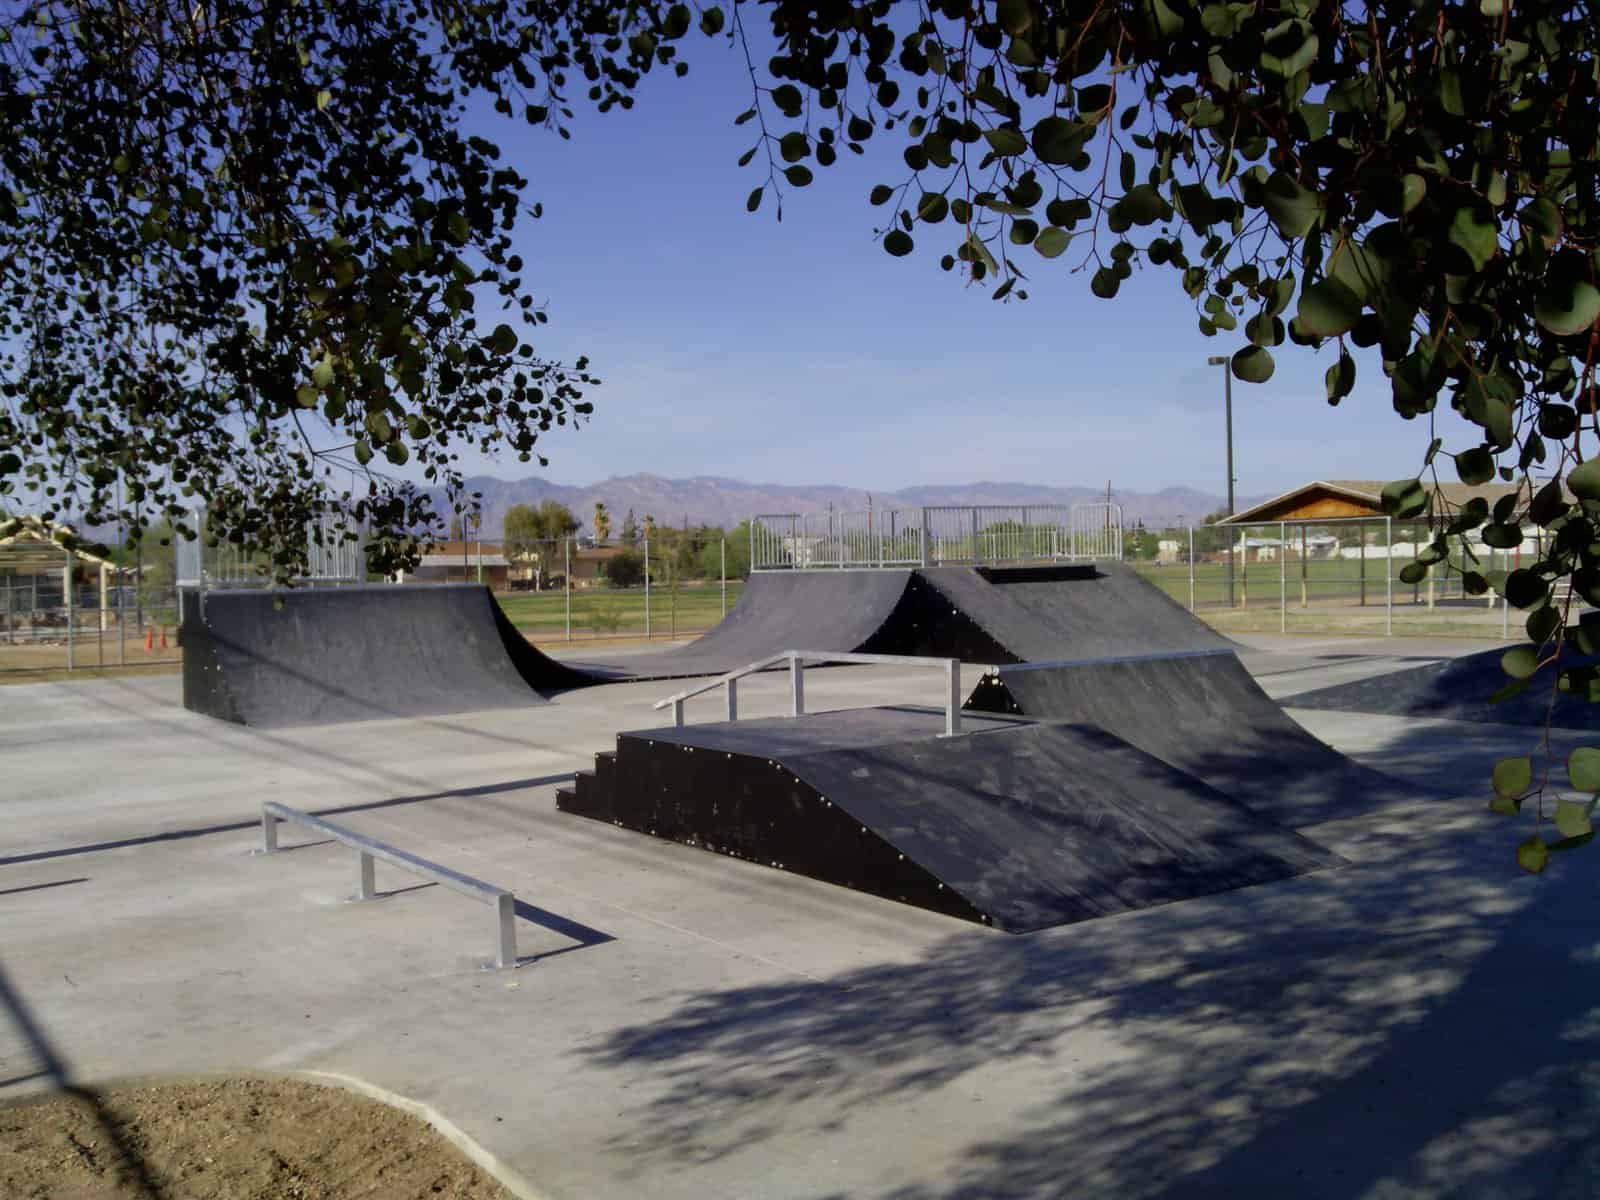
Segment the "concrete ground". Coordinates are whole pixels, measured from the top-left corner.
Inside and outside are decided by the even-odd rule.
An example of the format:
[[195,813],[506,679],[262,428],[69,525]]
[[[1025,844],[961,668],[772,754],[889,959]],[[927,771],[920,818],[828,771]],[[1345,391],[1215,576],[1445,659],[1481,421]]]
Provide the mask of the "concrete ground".
[[[1368,764],[1455,794],[1307,830],[1352,863],[1314,876],[1018,937],[557,813],[553,791],[623,730],[660,724],[649,706],[673,685],[629,684],[584,690],[526,710],[262,733],[187,714],[176,677],[38,684],[0,690],[0,1102],[51,1087],[53,1069],[83,1083],[157,1073],[314,1069],[353,1077],[432,1105],[521,1177],[523,1194],[554,1197],[856,1197],[909,1200],[961,1197],[1590,1197],[1600,1192],[1600,955],[1593,849],[1562,856],[1538,879],[1513,867],[1512,848],[1532,827],[1484,812],[1489,763],[1532,747],[1538,731],[1317,712],[1295,714],[1315,733]],[[263,799],[301,806],[518,893],[521,966],[512,973],[480,970],[494,943],[491,910],[379,864],[380,902],[350,905],[356,867],[350,850],[283,827],[284,854],[253,857]],[[1277,697],[1483,644],[1314,642],[1250,636],[1244,659]],[[940,699],[936,672],[837,667],[807,678],[813,708]],[[741,716],[781,713],[785,681],[769,676],[741,685]],[[719,720],[717,697],[691,704],[691,719]]]

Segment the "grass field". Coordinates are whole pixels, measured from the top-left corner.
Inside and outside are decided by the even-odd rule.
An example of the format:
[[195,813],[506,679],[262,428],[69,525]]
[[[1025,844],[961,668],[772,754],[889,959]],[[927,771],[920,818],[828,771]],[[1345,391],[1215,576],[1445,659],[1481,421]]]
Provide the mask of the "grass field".
[[[643,588],[627,589],[575,589],[570,596],[572,640],[582,640],[643,635],[646,628],[646,598]],[[723,617],[723,594],[720,584],[680,584],[676,588],[652,587],[649,597],[649,629],[652,637],[667,638],[702,632],[716,625]],[[515,593],[498,596],[499,602],[515,626],[536,643],[550,643],[566,639],[568,595],[560,591],[541,593]],[[728,581],[725,604],[730,611],[743,588],[741,581]]]
[[[1383,559],[1367,561],[1364,576],[1358,560],[1291,560],[1282,566],[1275,562],[1238,563],[1235,568],[1235,601],[1242,597],[1247,604],[1278,606],[1280,589],[1286,593],[1290,604],[1342,601],[1359,604],[1364,594],[1367,605],[1383,605],[1386,591]],[[1227,604],[1227,569],[1224,563],[1205,562],[1194,564],[1193,602],[1197,608]],[[1186,564],[1140,564],[1136,570],[1186,607],[1191,600],[1190,569]],[[1395,603],[1427,603],[1428,583],[1415,586],[1401,583],[1397,573],[1410,560],[1394,559],[1393,595]],[[1434,580],[1435,600],[1462,598],[1459,576]]]

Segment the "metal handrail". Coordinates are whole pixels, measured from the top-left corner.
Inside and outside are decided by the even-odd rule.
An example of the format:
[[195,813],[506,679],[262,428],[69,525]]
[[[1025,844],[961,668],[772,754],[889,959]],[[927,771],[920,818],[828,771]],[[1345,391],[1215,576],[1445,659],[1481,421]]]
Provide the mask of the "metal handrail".
[[807,663],[816,664],[839,662],[918,667],[941,668],[946,672],[947,690],[944,737],[958,736],[961,731],[961,663],[959,659],[829,651],[785,650],[680,692],[654,704],[652,709],[659,710],[671,706],[676,728],[684,725],[684,702],[719,687],[725,688],[726,720],[738,720],[737,682],[745,676],[763,671],[782,662],[788,661],[791,687],[791,716],[804,716],[804,668]]
[[374,860],[380,860],[448,887],[468,897],[494,906],[497,912],[495,969],[514,967],[517,960],[515,925],[515,897],[513,892],[460,873],[348,829],[327,820],[277,802],[265,802],[262,806],[263,853],[270,854],[278,852],[277,821],[288,821],[320,832],[356,850],[359,861],[359,890],[355,900],[376,899]]

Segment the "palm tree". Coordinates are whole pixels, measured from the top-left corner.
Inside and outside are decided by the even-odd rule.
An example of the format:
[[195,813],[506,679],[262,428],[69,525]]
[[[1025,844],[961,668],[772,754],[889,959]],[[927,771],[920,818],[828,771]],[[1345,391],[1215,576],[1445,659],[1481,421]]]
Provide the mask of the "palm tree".
[[594,506],[593,526],[596,540],[604,543],[609,537],[611,522],[609,513],[604,502],[597,501]]

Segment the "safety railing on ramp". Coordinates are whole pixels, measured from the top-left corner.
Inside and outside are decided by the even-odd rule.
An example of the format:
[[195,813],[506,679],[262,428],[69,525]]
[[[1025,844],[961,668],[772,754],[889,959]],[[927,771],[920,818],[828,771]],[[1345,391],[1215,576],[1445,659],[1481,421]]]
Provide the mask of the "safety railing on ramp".
[[1123,556],[1123,514],[1120,506],[1110,502],[1072,505],[969,505],[754,515],[749,522],[751,570],[758,571],[928,567],[947,565],[997,566],[1038,562],[1121,560]]
[[684,725],[684,705],[687,700],[721,687],[725,690],[725,711],[728,722],[738,720],[738,681],[745,676],[764,671],[783,662],[788,662],[791,694],[790,715],[797,717],[805,714],[804,669],[806,664],[850,663],[935,668],[943,669],[946,677],[945,738],[959,735],[961,731],[961,663],[959,659],[824,651],[785,650],[668,697],[652,706],[656,711],[671,706],[676,727]]
[[497,969],[516,967],[515,893],[452,870],[313,815],[277,802],[265,802],[262,807],[263,854],[278,852],[277,823],[286,821],[315,830],[356,850],[358,854],[359,878],[357,900],[375,900],[375,860],[379,860],[452,889],[470,898],[493,906],[496,911],[496,955],[492,965]]

